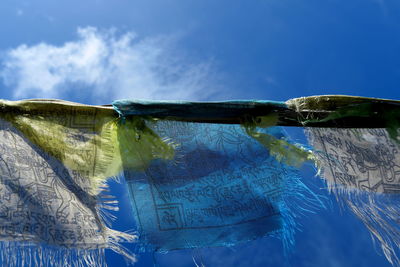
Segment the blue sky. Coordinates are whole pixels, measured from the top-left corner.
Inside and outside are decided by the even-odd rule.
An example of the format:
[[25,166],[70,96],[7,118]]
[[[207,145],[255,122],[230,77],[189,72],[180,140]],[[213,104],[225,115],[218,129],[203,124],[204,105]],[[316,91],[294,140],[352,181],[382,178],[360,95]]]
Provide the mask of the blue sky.
[[[57,1],[41,0],[31,1],[3,0],[0,5],[0,98],[10,99],[37,98],[58,98],[91,104],[107,104],[118,98],[175,99],[199,100],[252,99],[286,100],[295,97],[322,94],[346,94],[398,99],[400,75],[400,2],[395,0],[307,0],[303,1],[269,0],[236,1],[216,0],[191,1],[183,0],[117,0]],[[302,231],[295,236],[297,244],[289,261],[294,266],[389,266],[379,248],[374,246],[366,229],[350,212],[337,206],[333,197],[328,195],[309,166],[303,170],[305,181],[330,199],[330,208],[302,219]],[[155,255],[143,254],[136,266],[149,266],[154,260],[162,266],[195,266],[192,257],[208,266],[280,266],[285,263],[280,242],[269,237],[232,248],[201,249],[196,251],[181,251]],[[115,226],[125,230],[135,227],[129,205],[125,199],[127,193],[123,185],[112,184],[114,191],[122,200],[120,217]],[[121,266],[125,262],[118,255],[107,253],[109,266]]]

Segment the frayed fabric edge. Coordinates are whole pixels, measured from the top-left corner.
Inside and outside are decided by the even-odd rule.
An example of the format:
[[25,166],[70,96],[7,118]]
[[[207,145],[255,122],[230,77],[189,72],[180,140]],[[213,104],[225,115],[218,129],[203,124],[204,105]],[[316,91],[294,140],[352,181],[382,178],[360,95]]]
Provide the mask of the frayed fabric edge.
[[399,252],[400,244],[400,228],[398,214],[400,214],[400,197],[393,195],[381,193],[360,191],[359,189],[349,188],[331,183],[326,181],[330,193],[334,195],[338,203],[341,208],[347,208],[358,217],[368,230],[371,236],[372,242],[380,247],[388,262],[394,266],[400,266]]
[[[321,163],[325,161],[338,161],[329,157],[322,151],[318,151],[314,150],[316,160],[315,163],[317,170],[316,176],[321,177],[327,185],[327,189],[330,194],[333,194],[340,208],[344,209],[348,208],[353,214],[357,216],[369,231],[373,244],[379,246],[388,262],[394,266],[400,266],[400,220],[398,215],[400,214],[400,196],[393,194],[388,194],[377,192],[364,191],[354,187],[350,187],[346,185],[336,183],[325,178],[325,173],[329,170]],[[311,145],[313,142],[313,137],[308,129],[304,131]]]
[[105,255],[105,248],[91,249],[82,249],[58,247],[28,242],[8,241],[0,241],[0,259],[3,266],[13,267],[22,266],[71,266],[75,267],[86,266],[106,266]]
[[[106,249],[109,249],[122,256],[123,256],[127,265],[132,265],[137,262],[136,255],[126,249],[121,243],[131,243],[137,241],[137,233],[132,231],[124,232],[117,231],[107,227],[115,218],[112,212],[118,210],[118,201],[112,196],[100,193],[98,196],[99,203],[97,209],[101,219],[105,224],[102,230],[106,242],[102,244],[88,244],[82,247],[71,247],[54,245],[38,242],[22,240],[2,240],[0,236],[0,262],[2,266],[16,267],[19,266],[71,266],[75,267],[88,266],[107,266],[105,255]],[[102,187],[106,191],[107,186],[105,183]],[[110,201],[114,204],[110,206]]]
[[124,232],[118,231],[111,229],[111,224],[117,217],[112,213],[119,211],[119,203],[115,196],[108,194],[109,190],[108,181],[113,180],[119,183],[121,178],[120,176],[112,176],[106,180],[101,183],[99,195],[98,193],[97,197],[98,201],[97,210],[102,222],[104,223],[104,228],[103,230],[107,241],[106,245],[106,249],[110,249],[116,253],[123,256],[127,263],[127,264],[132,265],[138,261],[136,255],[126,249],[121,243],[130,243],[137,242],[138,236],[136,231],[130,231]]

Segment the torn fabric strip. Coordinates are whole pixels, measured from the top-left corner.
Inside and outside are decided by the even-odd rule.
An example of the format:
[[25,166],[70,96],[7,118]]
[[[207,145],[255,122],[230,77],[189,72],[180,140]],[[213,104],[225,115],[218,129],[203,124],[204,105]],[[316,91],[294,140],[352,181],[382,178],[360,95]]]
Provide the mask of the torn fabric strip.
[[0,121],[0,146],[2,152],[0,156],[0,255],[2,262],[8,266],[29,264],[49,265],[92,266],[105,265],[104,250],[109,248],[132,259],[132,255],[126,253],[119,243],[123,241],[132,241],[134,236],[112,230],[105,223],[107,216],[107,209],[115,209],[116,201],[100,191],[106,188],[105,182],[109,172],[103,168],[117,164],[118,160],[111,157],[114,153],[113,146],[109,142],[113,132],[107,123],[114,119],[111,112],[100,112],[92,107],[35,101],[8,102],[3,100],[2,105],[3,112]]

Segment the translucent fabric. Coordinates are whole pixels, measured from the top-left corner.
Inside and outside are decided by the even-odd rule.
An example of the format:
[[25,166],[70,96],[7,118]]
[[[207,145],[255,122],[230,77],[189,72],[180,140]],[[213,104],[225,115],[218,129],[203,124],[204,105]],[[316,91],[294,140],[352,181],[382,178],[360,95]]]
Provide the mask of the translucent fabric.
[[[134,242],[138,236],[111,230],[109,211],[118,210],[117,201],[107,193],[107,180],[125,173],[132,209],[138,227],[139,249],[146,251],[168,251],[178,249],[218,246],[229,246],[267,236],[275,236],[282,240],[286,249],[293,245],[298,216],[313,212],[324,206],[321,200],[302,183],[298,170],[305,161],[313,162],[338,201],[347,207],[359,217],[380,244],[386,257],[394,264],[400,264],[397,256],[400,245],[400,146],[399,133],[400,101],[342,96],[316,96],[290,100],[286,102],[262,101],[234,101],[199,103],[189,102],[115,101],[112,106],[91,106],[55,100],[0,101],[0,255],[2,262],[10,266],[30,264],[47,265],[104,265],[104,249],[110,248],[134,261],[134,255],[120,247],[123,241]],[[307,126],[308,144],[300,145],[293,143],[277,125],[292,126]]]
[[104,249],[110,248],[134,260],[133,255],[126,253],[118,242],[134,240],[134,236],[113,230],[106,226],[107,210],[116,210],[116,200],[102,191],[108,187],[104,183],[110,169],[104,168],[115,164],[116,159],[112,157],[114,145],[110,145],[111,135],[113,127],[106,125],[114,119],[111,112],[96,112],[95,108],[34,102],[22,102],[16,103],[2,102],[11,112],[1,114],[0,126],[0,256],[3,264],[8,266],[35,265],[62,266],[101,265],[105,264]]
[[[269,235],[281,237],[287,245],[292,242],[295,228],[294,216],[300,212],[301,208],[310,205],[316,207],[320,204],[317,197],[308,191],[300,180],[296,169],[278,161],[269,154],[268,150],[245,132],[244,128],[239,125],[234,125],[191,123],[172,121],[159,121],[147,124],[155,133],[175,146],[175,157],[171,160],[154,160],[144,172],[124,171],[129,188],[134,213],[139,227],[140,241],[143,247],[159,251],[188,248],[218,246],[228,246]],[[285,137],[278,126],[264,131],[278,140]],[[295,200],[301,199],[299,205],[294,207]]]
[[330,190],[336,197],[339,202],[346,206],[363,222],[380,245],[387,259],[393,264],[400,264],[398,257],[400,242],[400,194],[400,145],[389,134],[386,129],[363,129],[307,128],[310,144],[314,147],[317,163],[320,167],[321,175],[327,182]]

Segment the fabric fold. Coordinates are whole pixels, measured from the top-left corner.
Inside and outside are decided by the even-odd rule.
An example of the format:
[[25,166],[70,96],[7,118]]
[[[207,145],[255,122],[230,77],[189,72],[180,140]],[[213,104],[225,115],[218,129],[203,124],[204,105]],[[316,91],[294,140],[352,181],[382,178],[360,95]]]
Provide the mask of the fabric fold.
[[310,144],[313,146],[321,176],[327,182],[329,191],[335,195],[338,202],[347,207],[363,222],[379,245],[390,263],[399,265],[400,227],[399,221],[400,207],[400,147],[397,142],[390,137],[387,129],[360,129],[308,128],[307,132]]
[[[269,101],[173,102],[117,100],[110,106],[91,106],[57,100],[0,101],[0,258],[10,266],[38,263],[48,265],[68,263],[75,266],[104,264],[104,249],[111,249],[134,261],[136,256],[122,247],[121,242],[138,242],[139,250],[162,251],[200,247],[229,246],[267,236],[279,237],[287,250],[293,245],[298,216],[324,208],[324,202],[302,182],[298,170],[305,161],[313,162],[339,202],[346,206],[363,222],[380,245],[387,259],[393,264],[400,264],[398,257],[399,237],[400,148],[399,135],[400,101],[346,96],[313,96],[281,102]],[[107,193],[107,181],[123,173],[127,182],[132,209],[138,228],[138,236],[113,230],[110,224],[110,212],[118,210],[118,202]],[[292,142],[279,126],[296,126],[307,127],[308,144],[299,145]]]
[[[173,110],[169,114],[164,102],[159,104],[163,106],[162,112],[165,117],[152,120],[145,120],[146,125],[158,136],[172,143],[175,148],[173,157],[153,160],[147,168],[141,171],[124,169],[124,175],[128,185],[132,205],[139,231],[139,242],[141,249],[153,251],[166,251],[189,248],[223,246],[229,246],[267,236],[280,237],[288,251],[294,242],[294,233],[297,228],[296,217],[303,213],[323,207],[321,199],[303,184],[296,168],[286,164],[295,162],[297,167],[297,159],[286,161],[285,157],[290,154],[278,147],[284,144],[291,147],[280,127],[268,127],[276,124],[276,119],[267,117],[251,117],[244,110],[241,102],[230,116],[244,118],[248,121],[244,125],[225,123],[210,123],[210,120],[199,122],[197,112],[201,103],[188,112],[196,121],[190,122],[179,120]],[[157,102],[146,111],[140,110],[134,101],[118,101],[113,103],[121,116],[121,120],[131,120],[139,114],[144,117],[152,115]],[[230,104],[220,103],[221,113],[227,114]],[[256,134],[270,137],[270,139],[257,140]],[[192,103],[185,103],[186,107],[193,107]],[[141,142],[139,137],[136,141],[133,137],[131,142]],[[123,165],[130,163],[123,157]],[[241,112],[235,113],[240,108]],[[216,111],[211,110],[208,114]]]
[[117,137],[116,115],[112,109],[102,109],[65,102],[33,101],[21,101],[17,102],[1,101],[0,144],[1,152],[0,158],[0,257],[11,266],[23,263],[28,264],[52,265],[95,266],[105,264],[104,249],[111,249],[134,261],[134,256],[123,249],[120,242],[133,242],[137,236],[113,230],[106,224],[108,211],[116,210],[116,200],[109,197],[104,198],[102,193],[106,188],[107,178],[117,175],[121,170],[121,162]]

